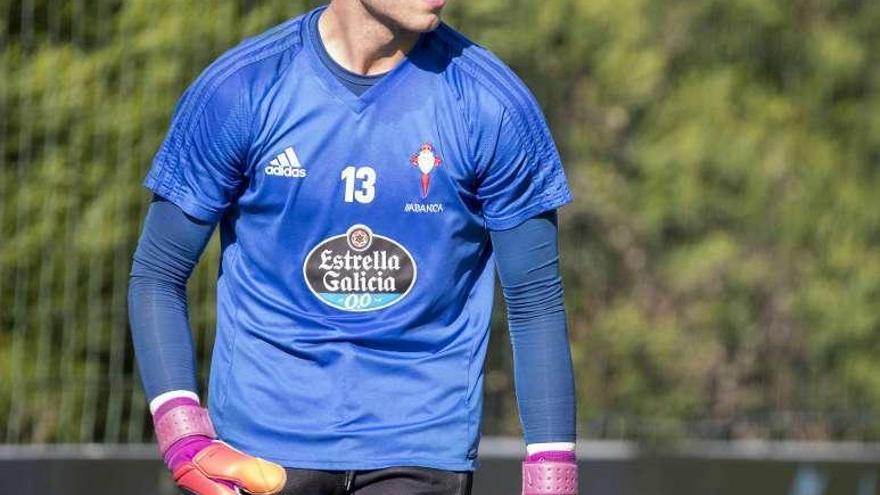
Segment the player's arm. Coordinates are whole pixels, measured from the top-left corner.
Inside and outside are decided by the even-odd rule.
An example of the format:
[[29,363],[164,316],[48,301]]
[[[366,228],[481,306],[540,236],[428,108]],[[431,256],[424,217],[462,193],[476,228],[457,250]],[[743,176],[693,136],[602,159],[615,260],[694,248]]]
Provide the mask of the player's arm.
[[[514,360],[515,389],[527,448],[527,458],[523,467],[524,493],[576,493],[575,432],[576,405],[573,373],[559,265],[556,211],[552,210],[534,217],[511,229],[490,231],[506,307]],[[549,486],[544,482],[551,471],[570,482]]]
[[153,416],[157,440],[164,458],[179,485],[198,495],[233,495],[241,487],[255,494],[275,493],[283,488],[285,475],[283,468],[235,450],[217,439],[207,411],[201,406],[197,395],[192,340],[187,320],[186,283],[217,222],[236,200],[247,183],[247,158],[252,137],[254,86],[244,64],[233,55],[224,57],[201,74],[177,105],[170,129],[145,180],[145,186],[165,201],[154,201],[151,205],[135,257],[130,284],[130,317],[136,355]]
[[[572,201],[559,154],[541,110],[525,86],[511,72],[500,84],[499,100],[481,100],[480,114],[471,119],[478,183],[477,194],[491,239],[509,313],[509,325],[514,354],[514,370],[518,403],[529,454],[523,465],[523,494],[530,495],[549,493],[572,495],[577,493],[577,470],[574,457],[575,427],[575,406],[573,376],[558,263],[555,210]],[[550,470],[555,474],[551,479],[545,476]]]
[[129,310],[132,335],[142,381],[148,398],[161,453],[175,480],[181,486],[198,495],[232,495],[238,486],[252,493],[275,493],[283,487],[285,475],[283,468],[239,452],[217,440],[207,411],[201,407],[197,393],[194,351],[188,319],[186,286],[189,278],[211,236],[215,224],[191,217],[174,204],[160,197],[155,197],[146,216],[142,233],[134,256],[129,285]]
[[141,236],[134,254],[129,283],[129,315],[132,336],[142,382],[146,395],[151,402],[153,412],[162,403],[156,398],[167,399],[173,396],[197,398],[196,372],[192,338],[188,318],[186,285],[190,276],[209,240],[214,228],[214,223],[201,221],[185,214],[175,205],[162,197],[154,196],[146,215]]

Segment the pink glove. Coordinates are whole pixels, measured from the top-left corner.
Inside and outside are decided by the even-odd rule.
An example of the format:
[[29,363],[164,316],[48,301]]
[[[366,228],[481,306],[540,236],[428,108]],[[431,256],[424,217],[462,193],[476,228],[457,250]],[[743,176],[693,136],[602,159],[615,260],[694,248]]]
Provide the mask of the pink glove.
[[542,495],[546,494],[565,495],[578,495],[578,474],[575,453],[571,451],[548,451],[540,452],[528,456],[522,465],[523,495]]
[[161,404],[153,415],[156,436],[165,462],[171,471],[177,485],[197,495],[234,495],[239,493],[238,487],[257,495],[272,495],[282,490],[286,482],[286,471],[280,466],[245,454],[216,439],[216,435],[206,410],[200,407],[198,401],[188,397],[178,397]]

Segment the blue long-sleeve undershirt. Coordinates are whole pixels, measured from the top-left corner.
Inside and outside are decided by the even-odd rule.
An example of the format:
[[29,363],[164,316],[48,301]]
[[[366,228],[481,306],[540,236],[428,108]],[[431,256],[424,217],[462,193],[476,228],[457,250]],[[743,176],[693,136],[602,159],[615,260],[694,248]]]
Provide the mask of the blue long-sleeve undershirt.
[[509,329],[513,351],[515,387],[525,439],[528,444],[550,442],[575,442],[576,409],[573,373],[559,265],[556,211],[551,211],[530,219],[511,229],[490,232],[498,272],[507,309]]
[[[556,214],[549,212],[531,219],[512,229],[490,232],[506,304],[514,359],[514,369],[517,397],[526,443],[573,442],[575,438],[575,405],[573,376],[558,262]],[[149,401],[165,392],[176,390],[197,391],[194,349],[188,320],[186,284],[215,227],[188,216],[175,205],[161,198],[154,198],[147,213],[141,237],[134,255],[129,287],[129,310],[131,330],[142,381]]]
[[205,223],[187,215],[175,205],[157,196],[149,207],[140,239],[134,255],[129,284],[129,317],[133,341],[142,381],[148,401],[167,391],[182,390],[197,392],[196,370],[193,344],[188,318],[186,284],[213,231],[214,225]]

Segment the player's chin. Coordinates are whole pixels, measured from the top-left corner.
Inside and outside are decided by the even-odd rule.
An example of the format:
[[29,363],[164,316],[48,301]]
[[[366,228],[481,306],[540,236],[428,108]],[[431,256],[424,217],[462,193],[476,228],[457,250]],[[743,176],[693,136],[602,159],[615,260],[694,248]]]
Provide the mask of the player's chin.
[[430,12],[416,16],[415,16],[407,20],[405,27],[408,31],[420,33],[430,32],[437,28],[441,22],[440,12],[434,13]]
[[419,32],[428,32],[437,28],[441,22],[441,13],[446,4],[447,0],[419,0],[423,3],[419,7],[420,12],[411,19],[413,25],[409,26],[411,30]]

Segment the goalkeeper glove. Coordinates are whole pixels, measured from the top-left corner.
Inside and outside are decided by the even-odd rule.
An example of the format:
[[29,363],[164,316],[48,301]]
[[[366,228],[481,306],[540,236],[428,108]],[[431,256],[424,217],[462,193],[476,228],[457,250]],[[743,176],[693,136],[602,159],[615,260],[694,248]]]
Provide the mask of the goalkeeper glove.
[[175,397],[161,404],[153,415],[156,436],[164,459],[178,486],[197,495],[237,495],[240,488],[254,495],[270,495],[280,492],[286,483],[286,472],[281,466],[245,454],[217,439],[207,411],[200,407],[198,400],[188,397]]

